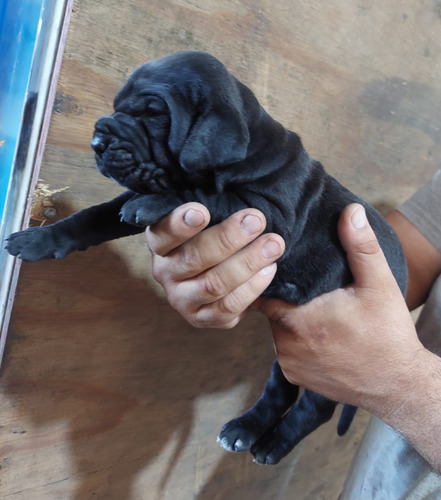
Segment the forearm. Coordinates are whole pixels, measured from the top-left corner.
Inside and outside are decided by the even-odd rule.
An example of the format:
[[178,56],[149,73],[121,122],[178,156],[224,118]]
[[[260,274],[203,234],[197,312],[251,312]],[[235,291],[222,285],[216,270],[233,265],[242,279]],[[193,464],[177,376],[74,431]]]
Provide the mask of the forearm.
[[[391,394],[388,405],[378,404],[368,409],[389,425],[401,433],[429,463],[434,469],[441,473],[441,444],[439,438],[441,434],[441,358],[422,348],[416,358],[413,367],[407,366],[407,377],[397,382],[395,393]],[[384,407],[389,408],[384,413]]]
[[402,244],[408,266],[409,278],[408,290],[406,300],[409,310],[413,310],[424,303],[430,291],[432,284],[441,271],[441,254],[403,214],[396,210],[389,214],[386,218],[398,236]]
[[[410,365],[407,370],[408,378],[403,380],[398,386],[395,394],[391,396],[391,400],[395,402],[395,407],[384,413],[376,407],[370,410],[389,425],[398,430],[437,471],[441,473],[441,445],[437,437],[441,432],[441,359],[427,350],[422,349],[419,356],[414,361],[414,369]],[[433,283],[441,270],[441,256],[435,247],[398,211],[393,211],[387,218],[401,240],[408,265],[409,275],[409,283],[406,301],[410,310],[414,309],[425,302]]]

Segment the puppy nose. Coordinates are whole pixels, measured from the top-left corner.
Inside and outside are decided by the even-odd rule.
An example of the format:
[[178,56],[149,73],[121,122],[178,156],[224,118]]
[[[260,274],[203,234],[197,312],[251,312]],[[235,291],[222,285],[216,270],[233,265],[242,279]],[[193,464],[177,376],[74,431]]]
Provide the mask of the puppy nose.
[[102,154],[106,151],[108,144],[106,140],[102,136],[98,135],[94,135],[94,136],[91,142],[91,146],[94,151],[98,154]]

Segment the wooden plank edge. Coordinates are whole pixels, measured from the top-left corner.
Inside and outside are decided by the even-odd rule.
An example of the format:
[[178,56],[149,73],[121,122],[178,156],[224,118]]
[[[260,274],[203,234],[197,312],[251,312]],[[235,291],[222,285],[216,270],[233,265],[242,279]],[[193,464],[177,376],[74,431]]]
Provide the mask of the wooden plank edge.
[[[30,217],[32,202],[32,196],[38,180],[55,100],[57,85],[62,63],[65,45],[67,38],[74,0],[65,0],[62,5],[59,1],[54,2],[59,13],[55,13],[54,19],[58,15],[57,25],[58,29],[54,30],[48,43],[52,46],[52,51],[47,57],[49,76],[43,104],[40,113],[40,120],[36,115],[34,126],[38,128],[38,120],[40,125],[37,147],[33,154],[29,150],[27,160],[33,163],[28,181],[28,187],[25,193],[24,206],[20,225],[21,229],[26,229]],[[9,256],[5,265],[6,283],[2,284],[6,287],[6,294],[4,312],[0,320],[0,367],[2,362],[11,315],[21,266],[21,260]]]

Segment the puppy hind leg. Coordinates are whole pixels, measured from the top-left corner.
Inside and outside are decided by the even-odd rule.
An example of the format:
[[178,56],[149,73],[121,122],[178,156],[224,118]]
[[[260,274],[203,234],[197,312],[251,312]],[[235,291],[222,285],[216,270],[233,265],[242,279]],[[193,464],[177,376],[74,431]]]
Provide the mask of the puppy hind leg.
[[272,465],[276,464],[283,458],[304,438],[324,423],[330,420],[338,403],[306,389],[298,403],[291,408],[279,421],[276,425],[267,432],[252,446],[251,451],[256,463],[266,465]]
[[227,423],[222,429],[218,437],[218,441],[225,450],[235,452],[249,451],[252,446],[268,429],[273,427],[280,418],[295,402],[298,396],[299,387],[289,383],[284,376],[276,359],[273,364],[270,377],[266,383],[263,391],[255,405],[241,416]]
[[356,413],[358,408],[356,406],[345,404],[343,407],[337,428],[337,435],[342,436],[346,433],[350,426]]

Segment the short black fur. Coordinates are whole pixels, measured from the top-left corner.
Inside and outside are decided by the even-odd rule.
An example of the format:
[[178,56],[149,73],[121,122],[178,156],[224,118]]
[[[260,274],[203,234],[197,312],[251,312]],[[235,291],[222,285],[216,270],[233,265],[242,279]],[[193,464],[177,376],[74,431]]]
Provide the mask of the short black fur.
[[[250,90],[230,74],[218,60],[204,52],[189,51],[173,54],[146,64],[137,69],[115,97],[115,113],[98,119],[92,143],[98,168],[104,174],[130,190],[110,202],[84,210],[50,226],[26,230],[9,236],[7,247],[10,253],[28,261],[63,257],[76,250],[82,250],[105,241],[141,232],[147,226],[156,222],[183,202],[198,201],[207,206],[212,216],[211,224],[216,224],[238,210],[248,207],[258,208],[265,214],[267,221],[266,231],[279,233],[286,241],[286,251],[279,261],[277,275],[262,296],[279,298],[294,304],[302,304],[321,294],[349,284],[352,277],[337,235],[337,222],[342,209],[350,203],[357,202],[363,205],[403,294],[407,285],[407,268],[399,241],[391,228],[378,212],[346,189],[325,172],[321,164],[308,156],[298,135],[286,129],[267,114]],[[270,377],[258,402],[242,416],[226,424],[219,435],[219,441],[225,449],[233,451],[251,451],[258,463],[275,464],[302,439],[332,416],[337,403],[310,391],[305,391],[296,404],[299,389],[286,381],[276,360]],[[338,430],[341,435],[349,426],[356,408],[345,406]]]

